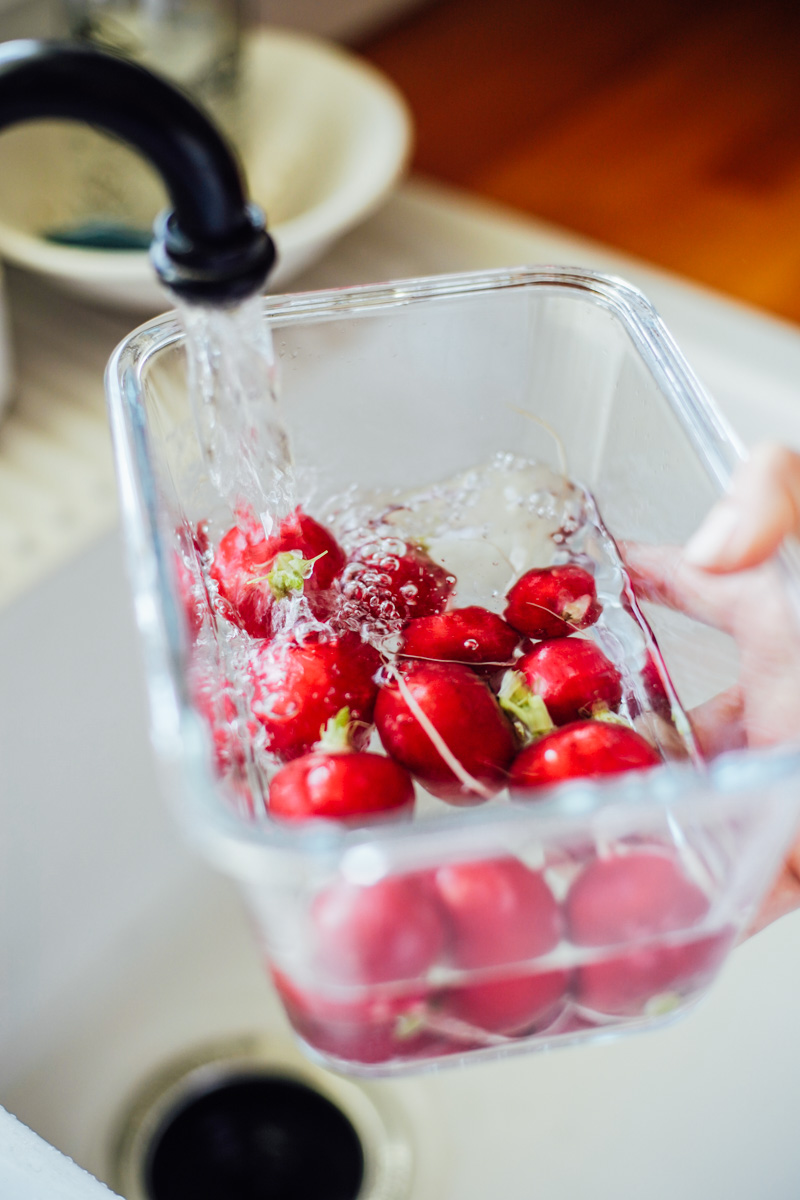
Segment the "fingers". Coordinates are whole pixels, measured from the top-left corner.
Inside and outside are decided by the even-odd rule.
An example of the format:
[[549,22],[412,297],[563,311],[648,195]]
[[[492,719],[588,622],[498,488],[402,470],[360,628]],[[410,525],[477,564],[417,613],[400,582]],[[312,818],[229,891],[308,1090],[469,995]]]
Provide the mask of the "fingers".
[[788,534],[800,534],[800,455],[782,446],[765,443],[755,448],[750,458],[735,471],[730,493],[713,507],[700,527],[686,545],[684,555],[686,562],[707,571],[720,573],[749,568],[768,559]]
[[744,721],[745,709],[742,689],[738,686],[734,686],[694,709],[688,714],[700,750],[705,758],[710,759],[720,754],[745,747],[747,743]]
[[620,546],[636,595],[641,598],[679,611],[707,625],[729,631],[737,605],[739,581],[723,577],[718,578],[686,562],[682,548],[670,546],[656,546],[627,542]]

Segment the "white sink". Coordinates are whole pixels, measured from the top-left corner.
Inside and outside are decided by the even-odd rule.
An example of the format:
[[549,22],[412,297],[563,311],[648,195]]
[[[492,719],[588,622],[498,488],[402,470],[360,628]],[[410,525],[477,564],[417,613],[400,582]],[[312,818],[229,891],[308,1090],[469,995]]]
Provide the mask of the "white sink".
[[[0,751],[5,783],[0,801],[0,964],[0,1103],[98,1177],[108,1179],[115,1124],[136,1086],[178,1053],[244,1033],[266,1033],[283,1042],[291,1036],[264,974],[243,908],[231,886],[204,866],[182,843],[159,792],[151,763],[137,645],[117,535],[106,534],[0,613],[0,659],[3,669]],[[529,1199],[533,1195],[561,1200],[698,1200],[796,1197],[800,1158],[795,1115],[800,1109],[800,1041],[796,1002],[800,991],[800,915],[786,919],[740,949],[708,999],[687,1019],[659,1033],[376,1086],[405,1110],[419,1159],[413,1200]],[[307,280],[309,286],[526,261],[569,261],[618,270],[648,291],[699,372],[747,440],[767,432],[800,443],[800,337],[795,331],[553,231],[456,201],[450,194],[414,184],[338,248]]]

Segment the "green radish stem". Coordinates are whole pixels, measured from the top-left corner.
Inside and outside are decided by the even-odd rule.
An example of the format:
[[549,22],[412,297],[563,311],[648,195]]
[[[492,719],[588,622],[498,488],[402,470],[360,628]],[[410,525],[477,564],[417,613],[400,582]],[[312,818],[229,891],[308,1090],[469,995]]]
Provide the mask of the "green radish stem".
[[315,748],[320,751],[334,753],[346,753],[353,750],[352,741],[353,724],[349,707],[344,706],[320,729],[320,739]]
[[543,699],[529,688],[520,672],[509,670],[504,675],[498,696],[500,707],[523,726],[526,732],[533,740],[545,735],[555,727]]
[[323,551],[312,559],[305,559],[299,550],[289,550],[276,555],[271,569],[267,575],[254,577],[248,581],[248,586],[253,586],[260,582],[267,582],[275,600],[285,599],[292,592],[302,592],[305,580],[312,574],[314,565],[329,552]]

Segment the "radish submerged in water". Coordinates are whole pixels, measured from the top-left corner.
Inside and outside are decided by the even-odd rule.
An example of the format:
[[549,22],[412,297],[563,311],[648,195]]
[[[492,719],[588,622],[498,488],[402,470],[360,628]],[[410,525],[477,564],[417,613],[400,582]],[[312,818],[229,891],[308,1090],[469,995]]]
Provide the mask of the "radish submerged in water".
[[250,660],[249,671],[253,693],[252,712],[266,732],[268,750],[281,761],[285,762],[310,752],[320,738],[327,722],[347,707],[355,728],[354,743],[357,749],[366,743],[378,688],[375,678],[381,662],[379,652],[350,633],[337,638],[298,642],[289,637],[271,641],[261,645]]
[[254,638],[269,638],[273,632],[275,601],[302,593],[309,602],[312,612],[324,619],[330,614],[331,600],[325,596],[345,564],[344,552],[329,531],[298,508],[284,519],[275,535],[267,538],[260,523],[251,512],[241,512],[238,523],[224,535],[217,548],[210,570],[211,577],[216,581],[224,614]]
[[440,867],[434,874],[434,884],[450,928],[451,953],[454,963],[461,968],[480,968],[524,961],[549,952],[559,941],[562,923],[558,903],[541,874],[530,869],[518,859],[508,856]]
[[357,620],[381,629],[390,629],[412,619],[442,612],[455,585],[455,578],[433,560],[418,543],[383,537],[363,545],[350,556],[341,578],[340,589],[345,602],[344,611],[349,620]]
[[[677,858],[670,852],[649,851],[618,854],[592,861],[575,880],[564,903],[568,937],[578,946],[607,948],[610,953],[577,969],[576,996],[588,1008],[612,1015],[636,1014],[657,998],[696,984],[715,970],[730,945],[730,933],[691,936],[709,912],[710,902],[705,892],[688,877]],[[659,945],[658,937],[686,933],[685,940]]]
[[317,962],[325,976],[340,983],[373,984],[415,979],[425,974],[441,955],[446,942],[446,931],[441,911],[424,876],[409,875],[389,877],[367,888],[340,880],[319,893],[313,902],[311,916],[317,944]]
[[297,1032],[315,1049],[341,1059],[363,1063],[381,1063],[397,1058],[408,1058],[446,1053],[449,1048],[444,1040],[426,1027],[421,1015],[430,993],[424,986],[390,992],[375,986],[358,989],[357,994],[345,996],[298,984],[282,972],[272,968],[272,976],[275,987]]
[[[552,951],[561,937],[562,919],[557,901],[541,874],[532,870],[515,857],[504,857],[443,866],[434,873],[434,884],[447,920],[451,960],[456,967],[472,970],[523,963]],[[553,1014],[569,988],[569,972],[560,968],[534,972],[526,971],[469,980],[446,991],[438,1000],[440,1011],[489,1033],[514,1034]]]

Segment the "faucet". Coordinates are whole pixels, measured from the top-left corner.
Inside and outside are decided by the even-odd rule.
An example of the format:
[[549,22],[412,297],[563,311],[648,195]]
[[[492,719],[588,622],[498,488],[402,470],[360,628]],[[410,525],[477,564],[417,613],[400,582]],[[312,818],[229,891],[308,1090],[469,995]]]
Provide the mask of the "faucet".
[[260,290],[276,258],[275,245],[266,230],[264,214],[248,201],[242,174],[232,151],[210,119],[178,89],[140,65],[111,53],[63,41],[21,40],[0,44],[0,131],[22,121],[45,118],[69,119],[85,122],[123,140],[149,160],[164,182],[172,208],[157,218],[150,254],[158,278],[177,296],[190,302],[229,306]]

